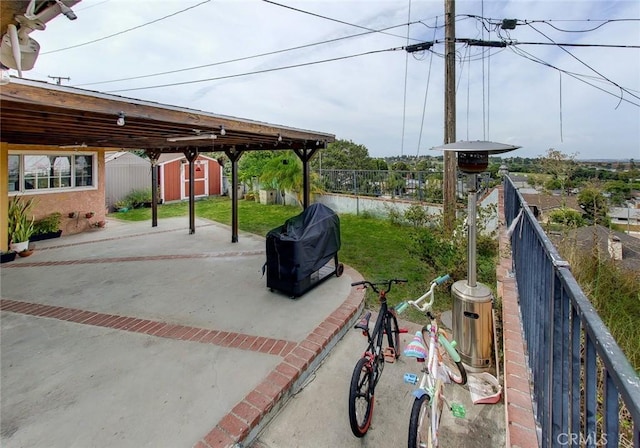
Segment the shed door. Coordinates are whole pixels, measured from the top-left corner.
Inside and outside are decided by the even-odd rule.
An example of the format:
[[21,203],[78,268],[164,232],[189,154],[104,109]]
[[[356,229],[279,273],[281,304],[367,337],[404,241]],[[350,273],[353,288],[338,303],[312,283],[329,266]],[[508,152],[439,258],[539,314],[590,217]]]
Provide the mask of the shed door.
[[[208,164],[206,160],[197,160],[193,163],[195,164],[194,191],[194,196],[199,197],[208,196]],[[188,199],[189,189],[189,164],[184,162],[181,166],[181,176],[182,182],[181,195],[182,199]]]

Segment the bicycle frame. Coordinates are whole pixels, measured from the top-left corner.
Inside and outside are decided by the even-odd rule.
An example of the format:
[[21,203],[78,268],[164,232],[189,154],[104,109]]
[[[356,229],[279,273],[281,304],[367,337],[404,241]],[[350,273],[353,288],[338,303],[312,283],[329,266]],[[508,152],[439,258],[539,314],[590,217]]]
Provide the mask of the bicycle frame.
[[368,331],[368,318],[370,314],[365,317],[367,324],[367,330],[363,329],[363,333],[365,333],[368,339],[368,346],[363,355],[369,360],[368,365],[374,375],[375,381],[370,382],[370,390],[374,389],[384,367],[384,355],[381,351],[383,343],[383,339],[385,332],[387,332],[389,345],[396,353],[399,347],[395,347],[391,333],[391,327],[388,314],[392,312],[388,307],[385,292],[381,291],[380,293],[381,307],[372,332]]
[[[352,286],[370,287],[379,295],[380,309],[372,332],[370,331],[369,321],[371,317],[371,312],[367,313],[355,327],[361,330],[368,340],[368,346],[362,357],[357,362],[352,375],[349,393],[349,420],[353,434],[357,437],[363,437],[368,431],[371,421],[375,399],[375,389],[383,371],[385,362],[394,362],[399,355],[398,347],[400,329],[398,328],[395,310],[388,308],[386,295],[391,289],[392,283],[403,283],[407,280],[394,279],[376,283],[365,281],[352,283]],[[383,348],[385,332],[388,338],[388,347]],[[377,288],[382,285],[386,285],[386,290]]]
[[[438,446],[438,432],[443,406],[446,401],[444,394],[444,383],[452,380],[457,383],[462,384],[466,383],[466,373],[461,370],[461,376],[457,379],[443,362],[440,347],[442,347],[456,364],[460,365],[461,361],[459,355],[455,349],[455,342],[450,343],[438,326],[435,316],[430,312],[434,301],[434,295],[435,287],[449,279],[448,275],[437,278],[433,281],[429,290],[417,300],[402,303],[396,309],[400,312],[410,304],[426,314],[430,320],[430,324],[424,326],[421,331],[421,339],[428,348],[426,359],[417,358],[423,365],[421,369],[422,374],[417,388],[413,392],[414,399],[419,400],[426,394],[430,400],[429,408],[425,411],[430,413],[429,420],[430,424],[429,431],[430,436],[427,442],[428,447]],[[463,415],[464,411],[459,405],[451,406],[447,402],[447,407],[451,408],[455,416]],[[409,382],[416,384],[417,377],[411,374]],[[422,426],[422,412],[420,412],[418,426]],[[410,435],[412,430],[410,426]]]

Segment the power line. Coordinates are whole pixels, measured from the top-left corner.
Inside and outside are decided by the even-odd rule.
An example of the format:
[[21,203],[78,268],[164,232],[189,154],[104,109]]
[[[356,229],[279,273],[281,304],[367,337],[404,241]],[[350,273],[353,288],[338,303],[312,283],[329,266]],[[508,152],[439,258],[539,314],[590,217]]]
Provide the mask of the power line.
[[266,56],[274,55],[287,52],[335,42],[362,36],[390,29],[413,24],[419,22],[412,22],[407,24],[396,25],[384,28],[380,30],[375,30],[332,39],[308,44],[301,45],[284,49],[267,52],[259,54],[206,64],[184,68],[149,74],[104,81],[80,84],[74,86],[79,87],[126,81],[141,79],[194,70],[221,65],[253,59]]
[[[566,70],[561,69],[531,54],[520,48],[513,46],[508,47],[517,55],[536,63],[551,68],[568,75],[577,80],[619,99],[620,100],[635,106],[640,107],[640,103],[636,103],[621,96],[613,93],[583,79],[584,75],[577,74]],[[602,79],[598,78],[596,80],[603,81]]]
[[[369,31],[380,32],[367,27],[366,27],[344,21],[325,16],[315,13],[300,9],[290,6],[278,3],[274,1],[270,0],[262,0],[263,2],[275,5],[284,8],[323,19],[350,26],[358,28]],[[396,35],[391,33],[381,32],[381,34],[384,34],[405,39],[405,36]],[[419,39],[413,39],[411,40],[419,41]]]
[[119,32],[93,40],[78,44],[54,50],[46,52],[40,53],[43,55],[50,54],[79,47],[84,46],[118,36],[134,30],[139,29],[148,25],[156,23],[163,20],[177,15],[192,9],[200,6],[211,1],[212,0],[206,0],[197,4],[184,9],[165,16]]
[[[561,46],[559,48],[561,49],[577,61],[601,77],[617,87],[622,91],[620,92],[625,92],[630,95],[640,100],[640,96],[636,95],[632,93],[613,81],[608,78],[580,59]],[[533,25],[529,24],[530,27],[537,32],[542,35],[550,41],[555,43],[551,38],[539,30],[535,27]]]
[[122,89],[108,91],[105,93],[113,93],[143,90],[184,85],[235,78],[258,74],[266,73],[295,68],[314,65],[341,60],[349,59],[362,56],[387,52],[394,51],[404,50],[406,47],[396,47],[388,49],[377,50],[351,55],[303,63],[255,71],[217,77],[195,80],[156,85],[136,88]]
[[[534,23],[543,23],[559,31],[569,33],[577,33],[590,32],[598,29],[605,25],[620,22],[635,22],[640,21],[640,19],[631,19],[623,18],[621,19],[551,19],[540,20],[514,19],[517,25],[528,25]],[[588,22],[586,23],[603,22],[592,28],[577,30],[569,30],[558,27],[552,24],[551,22]],[[470,18],[474,18],[482,23],[484,27],[488,30],[487,24],[499,28],[504,24],[504,19],[500,19],[488,18],[481,16],[470,14],[459,15]]]

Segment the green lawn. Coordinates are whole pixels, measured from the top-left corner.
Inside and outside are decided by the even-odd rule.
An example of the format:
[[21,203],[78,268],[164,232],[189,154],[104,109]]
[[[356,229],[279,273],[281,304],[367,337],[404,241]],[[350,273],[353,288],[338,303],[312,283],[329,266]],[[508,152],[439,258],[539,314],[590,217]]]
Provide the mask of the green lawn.
[[[410,252],[410,228],[394,225],[387,220],[346,214],[340,215],[342,247],[338,254],[339,260],[355,269],[368,280],[382,280],[392,278],[408,278],[408,283],[404,285],[395,285],[389,296],[389,302],[392,306],[403,300],[420,297],[428,287],[432,279],[444,273],[435,271]],[[263,236],[270,230],[283,224],[285,220],[300,213],[302,208],[288,206],[259,204],[253,201],[242,200],[238,202],[239,229],[248,232]],[[196,216],[231,225],[231,200],[225,197],[196,201]],[[188,203],[162,204],[158,209],[159,219],[178,216],[185,216],[188,212]],[[122,213],[115,213],[110,216],[125,220],[138,221],[151,219],[151,209],[142,208]],[[448,286],[444,286],[437,297],[435,309],[440,311],[450,309],[451,303],[448,292]],[[409,309],[404,317],[410,320],[422,321],[422,315]],[[367,302],[370,307],[377,308],[377,302],[373,295],[369,293]]]

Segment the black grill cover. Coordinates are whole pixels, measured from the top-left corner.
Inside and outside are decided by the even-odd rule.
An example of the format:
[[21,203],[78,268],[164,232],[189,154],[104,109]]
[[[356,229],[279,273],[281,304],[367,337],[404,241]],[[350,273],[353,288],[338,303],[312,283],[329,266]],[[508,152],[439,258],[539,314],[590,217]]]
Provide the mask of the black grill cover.
[[293,281],[300,281],[321,268],[332,259],[341,247],[339,217],[334,211],[322,204],[317,203],[310,206],[300,214],[286,220],[283,225],[271,230],[267,234],[267,263],[269,267],[274,265],[268,261],[277,256],[278,273],[276,277]]

